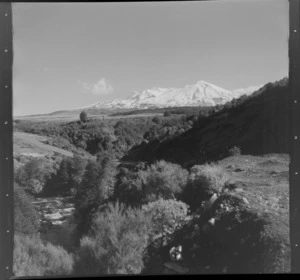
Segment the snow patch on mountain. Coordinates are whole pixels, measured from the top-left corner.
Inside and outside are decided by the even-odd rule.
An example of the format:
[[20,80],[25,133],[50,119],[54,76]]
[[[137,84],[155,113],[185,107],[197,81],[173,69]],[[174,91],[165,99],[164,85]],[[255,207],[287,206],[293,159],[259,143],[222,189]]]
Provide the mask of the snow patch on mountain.
[[171,107],[196,106],[214,106],[219,104],[223,104],[235,98],[238,98],[243,95],[249,95],[260,88],[262,86],[253,86],[243,89],[238,89],[230,91],[204,81],[200,81],[192,85],[187,85],[182,88],[157,88],[147,89],[140,91],[135,91],[131,97],[122,100],[118,99],[111,101],[101,102],[80,108],[83,109],[141,109]]

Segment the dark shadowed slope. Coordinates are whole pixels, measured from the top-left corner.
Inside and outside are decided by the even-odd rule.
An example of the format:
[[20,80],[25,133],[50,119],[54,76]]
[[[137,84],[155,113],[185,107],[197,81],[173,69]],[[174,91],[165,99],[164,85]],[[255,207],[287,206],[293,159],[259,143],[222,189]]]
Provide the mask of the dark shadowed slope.
[[194,127],[188,131],[171,140],[162,143],[158,141],[152,142],[145,146],[135,147],[128,155],[126,159],[131,160],[138,158],[144,160],[151,161],[159,159],[164,159],[168,161],[179,163],[185,166],[189,166],[199,163],[203,163],[207,161],[220,159],[228,156],[228,150],[234,146],[239,146],[243,154],[252,154],[256,155],[268,153],[288,153],[288,79],[286,78],[277,82],[267,84],[259,90],[248,97],[242,97],[228,103],[220,110],[208,117],[200,119]]

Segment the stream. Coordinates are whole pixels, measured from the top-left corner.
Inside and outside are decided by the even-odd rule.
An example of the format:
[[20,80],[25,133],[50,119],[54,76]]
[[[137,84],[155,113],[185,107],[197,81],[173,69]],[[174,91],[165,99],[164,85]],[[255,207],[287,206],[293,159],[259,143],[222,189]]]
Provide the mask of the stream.
[[49,242],[54,245],[59,245],[68,251],[72,251],[75,247],[76,236],[75,235],[75,228],[76,226],[74,218],[74,214],[75,210],[74,205],[70,197],[50,197],[48,198],[39,198],[35,199],[33,203],[36,210],[40,215],[41,229],[40,235],[42,240],[46,242]]

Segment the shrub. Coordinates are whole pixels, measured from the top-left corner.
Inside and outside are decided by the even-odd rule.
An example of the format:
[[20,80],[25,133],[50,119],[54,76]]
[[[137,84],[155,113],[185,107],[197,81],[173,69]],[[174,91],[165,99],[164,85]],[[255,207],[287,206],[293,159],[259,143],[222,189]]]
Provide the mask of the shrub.
[[204,165],[197,165],[192,167],[190,173],[188,181],[187,186],[184,192],[184,200],[194,209],[199,207],[203,201],[208,199],[215,193],[220,194],[228,182],[230,177],[227,173],[222,167],[215,164],[206,164]]
[[168,199],[172,199],[178,197],[181,193],[187,182],[188,172],[179,165],[167,162],[162,160],[153,164],[144,171],[140,171],[138,174],[142,184],[142,190],[143,202],[153,201],[160,198]]
[[81,112],[79,118],[80,116],[80,121],[85,123],[85,121],[86,123],[88,119],[87,114],[85,111],[83,111]]
[[24,234],[36,234],[38,231],[40,226],[39,217],[38,213],[35,210],[32,203],[31,197],[27,195],[23,189],[19,185],[15,184],[14,187],[14,227],[15,233]]
[[54,276],[67,275],[71,274],[73,267],[73,256],[67,253],[62,247],[58,246],[54,246],[50,243],[44,244],[42,242],[38,236],[31,237],[27,236],[15,235],[14,252],[14,268],[13,268],[15,276]]
[[136,274],[141,272],[143,268],[143,261],[144,253],[148,243],[149,219],[142,211],[129,208],[126,209],[122,204],[117,203],[115,204],[109,204],[105,212],[99,212],[96,216],[89,236],[86,236],[81,239],[76,268],[77,273],[83,273],[87,275],[112,274]]
[[231,148],[230,148],[228,152],[229,156],[236,156],[241,155],[241,149],[239,147],[235,146]]
[[188,220],[189,207],[184,202],[171,199],[168,200],[160,199],[143,206],[142,208],[145,214],[149,215],[151,218],[151,240],[155,242],[159,240],[164,244],[169,240],[171,236],[174,232],[182,227]]
[[161,119],[157,116],[155,116],[152,120],[154,123],[159,124],[161,121]]

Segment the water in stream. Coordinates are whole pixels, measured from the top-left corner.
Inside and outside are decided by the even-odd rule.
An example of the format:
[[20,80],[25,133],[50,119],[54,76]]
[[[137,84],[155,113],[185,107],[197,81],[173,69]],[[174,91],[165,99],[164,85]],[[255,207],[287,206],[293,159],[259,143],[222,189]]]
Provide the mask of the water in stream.
[[71,198],[67,197],[51,197],[47,198],[38,198],[33,202],[36,209],[40,215],[41,229],[41,239],[54,245],[59,245],[63,247],[68,251],[73,251],[75,244],[76,239],[74,214],[75,208]]

